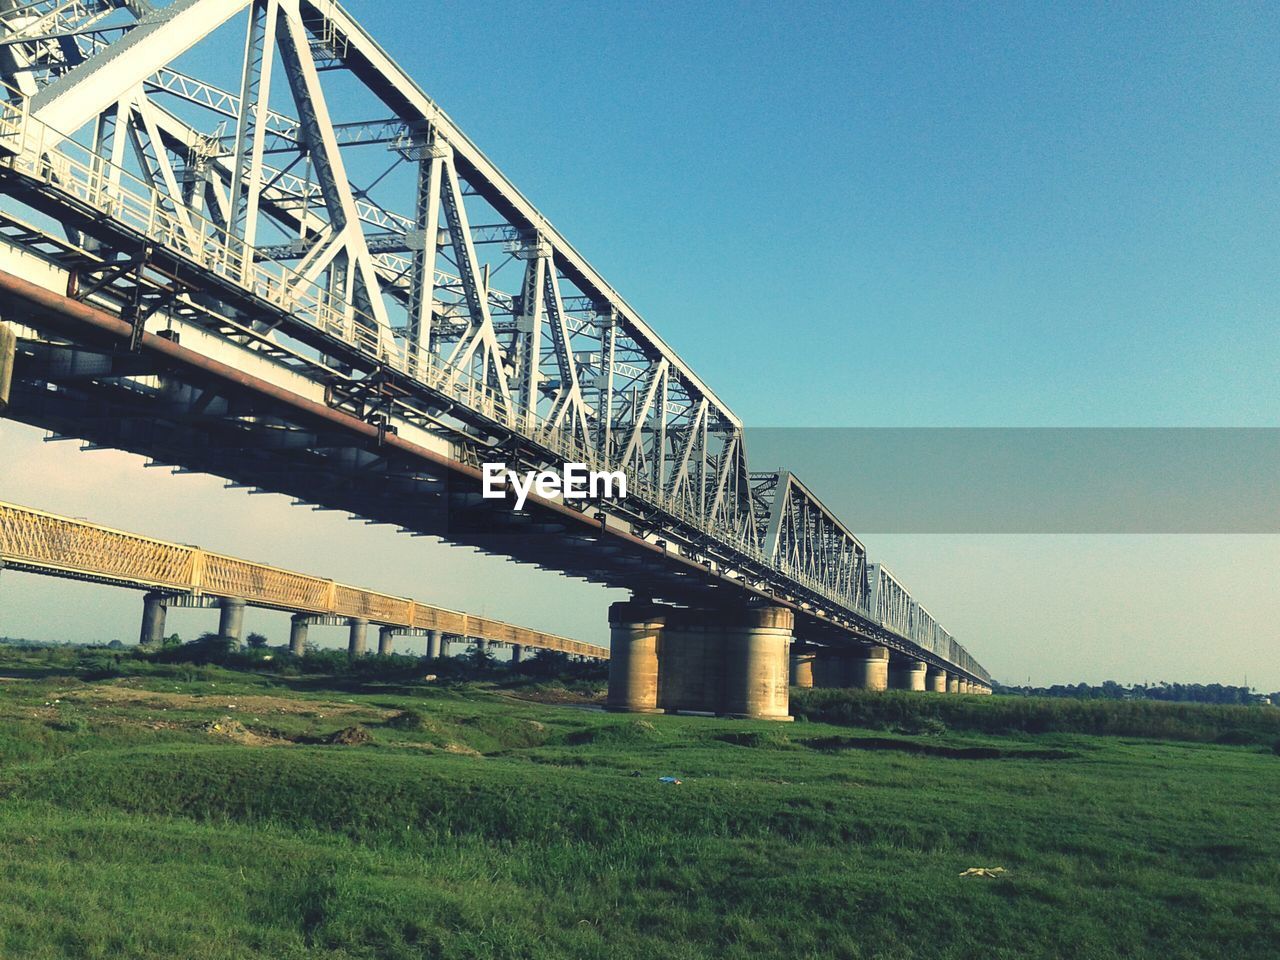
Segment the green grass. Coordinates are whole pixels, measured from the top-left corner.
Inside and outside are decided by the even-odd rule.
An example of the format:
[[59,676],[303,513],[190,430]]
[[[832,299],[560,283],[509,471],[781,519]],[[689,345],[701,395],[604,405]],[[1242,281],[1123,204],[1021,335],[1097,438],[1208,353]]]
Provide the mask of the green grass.
[[[495,684],[351,683],[204,668],[189,677],[175,664],[121,662],[114,677],[85,682],[86,663],[67,652],[14,654],[1,650],[0,706],[0,958],[482,958],[1169,957],[1190,960],[1273,956],[1280,937],[1280,761],[1267,746],[1215,744],[1211,726],[1265,733],[1233,716],[1187,716],[1179,740],[1126,729],[1108,737],[1051,729],[1037,734],[1011,721],[1001,698],[909,698],[850,708],[839,726],[810,720],[787,725],[676,717],[624,717],[516,700]],[[359,747],[322,744],[333,732],[358,724],[372,739]],[[859,696],[822,691],[804,695],[832,709]],[[1000,879],[958,877],[970,866],[1003,866]]]

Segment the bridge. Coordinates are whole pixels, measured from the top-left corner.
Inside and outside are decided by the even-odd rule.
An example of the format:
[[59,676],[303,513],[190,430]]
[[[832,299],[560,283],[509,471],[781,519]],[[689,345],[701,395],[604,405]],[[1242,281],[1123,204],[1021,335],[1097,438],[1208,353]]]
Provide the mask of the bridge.
[[[9,93],[0,110],[0,318],[9,330],[6,415],[64,438],[141,454],[157,464],[221,476],[232,485],[264,490],[629,591],[634,599],[612,608],[610,706],[622,710],[692,710],[785,719],[789,680],[987,692],[991,677],[796,475],[750,468],[741,420],[339,4],[326,0],[45,0],[0,0],[0,77]],[[534,494],[523,506],[482,495],[485,462],[523,471],[558,470],[570,462],[627,478],[627,496],[584,500]]]
[[347,626],[350,655],[364,655],[369,625],[379,627],[378,653],[390,654],[395,635],[425,636],[427,657],[434,659],[448,654],[450,640],[472,643],[483,653],[494,646],[509,646],[513,662],[520,663],[525,650],[549,650],[584,659],[608,660],[606,648],[502,622],[180,544],[173,543],[0,501],[0,568],[89,582],[146,590],[139,643],[152,646],[164,640],[166,613],[170,606],[219,608],[218,635],[237,645],[241,642],[245,606],[291,612],[290,652],[302,656],[311,624]]

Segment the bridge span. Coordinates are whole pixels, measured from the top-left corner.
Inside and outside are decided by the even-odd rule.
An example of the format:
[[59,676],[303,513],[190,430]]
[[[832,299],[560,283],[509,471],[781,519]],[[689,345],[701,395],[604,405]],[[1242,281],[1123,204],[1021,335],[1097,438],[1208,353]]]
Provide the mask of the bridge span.
[[515,663],[520,661],[525,650],[550,650],[585,659],[607,660],[610,652],[603,647],[499,621],[251,561],[0,501],[0,568],[145,590],[140,644],[153,645],[163,641],[167,608],[174,606],[219,608],[218,634],[237,645],[242,639],[244,609],[248,605],[292,613],[290,651],[302,655],[311,624],[348,626],[350,655],[364,655],[369,625],[379,628],[378,653],[388,654],[395,635],[425,636],[427,656],[433,659],[447,654],[450,640],[474,643],[482,652],[491,646],[509,646]]
[[[634,600],[612,610],[611,701],[622,709],[698,709],[780,718],[787,714],[788,656],[798,682],[826,673],[881,687],[889,678],[986,690],[991,677],[801,480],[786,470],[751,470],[740,420],[339,4],[326,0],[0,1],[0,74],[9,94],[0,107],[0,319],[12,336],[0,362],[10,416],[63,437],[135,452],[179,470],[193,470],[631,591]],[[533,495],[523,507],[481,496],[481,465],[490,461],[528,472],[576,463],[627,477],[627,497],[583,502]]]

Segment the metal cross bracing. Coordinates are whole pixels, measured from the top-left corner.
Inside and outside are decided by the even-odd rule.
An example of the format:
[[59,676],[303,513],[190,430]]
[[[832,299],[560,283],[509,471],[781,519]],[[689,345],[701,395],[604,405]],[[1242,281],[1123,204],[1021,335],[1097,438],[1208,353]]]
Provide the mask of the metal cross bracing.
[[176,599],[232,598],[255,606],[308,615],[329,623],[355,618],[410,631],[438,630],[460,637],[477,638],[605,660],[610,656],[606,648],[506,623],[242,559],[160,540],[0,501],[0,568],[161,592]]
[[[62,382],[72,394],[30,398],[45,415],[11,413],[68,435],[86,436],[85,422],[67,422],[58,404],[187,404],[182,430],[236,429],[245,464],[265,449],[291,449],[290,462],[235,471],[202,455],[210,439],[183,450],[143,427],[149,414],[138,411],[133,436],[88,439],[164,456],[183,469],[208,469],[241,483],[282,489],[317,461],[384,464],[377,450],[308,445],[312,435],[274,412],[229,419],[233,404],[206,383],[178,382],[173,371],[138,370],[138,351],[155,333],[375,425],[379,444],[388,433],[414,436],[468,468],[495,458],[528,470],[575,462],[628,475],[627,500],[586,507],[607,533],[622,531],[694,566],[654,581],[653,589],[696,599],[699,591],[671,586],[710,577],[798,606],[808,628],[835,641],[870,640],[943,659],[931,631],[882,620],[870,607],[871,588],[863,545],[793,475],[750,473],[740,420],[338,4],[321,0],[176,0],[166,3],[0,1],[0,69],[11,96],[0,108],[3,235],[12,238],[5,263],[46,278],[45,286],[127,321],[133,356],[99,355],[96,375]],[[55,383],[68,348],[37,322],[28,322],[28,382]],[[616,556],[598,578],[630,586],[642,579],[648,564]],[[486,516],[485,523],[508,530],[526,518]],[[456,534],[456,498],[445,511]],[[463,498],[478,515],[492,509]],[[968,659],[974,679],[990,679]],[[546,565],[578,568],[559,557]]]

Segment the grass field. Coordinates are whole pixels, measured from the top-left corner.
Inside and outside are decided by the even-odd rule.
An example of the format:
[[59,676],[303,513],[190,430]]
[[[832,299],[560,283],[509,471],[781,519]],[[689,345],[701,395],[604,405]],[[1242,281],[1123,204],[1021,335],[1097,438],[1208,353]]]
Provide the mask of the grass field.
[[[796,699],[802,719],[789,725],[674,717],[630,718],[578,708],[585,696],[557,687],[287,677],[126,659],[111,672],[77,652],[0,650],[0,958],[585,957],[595,958],[930,957],[1275,957],[1280,936],[1280,759],[1271,747],[1278,710],[1160,716],[1112,722],[1107,735],[1070,732],[1080,717],[1014,722],[1030,709],[993,699],[899,694],[869,703],[860,695],[817,690]],[[997,878],[959,876],[968,867],[1003,867]]]

